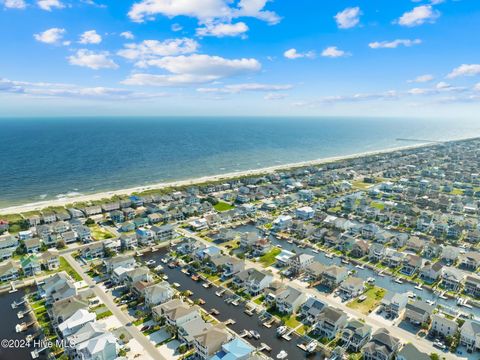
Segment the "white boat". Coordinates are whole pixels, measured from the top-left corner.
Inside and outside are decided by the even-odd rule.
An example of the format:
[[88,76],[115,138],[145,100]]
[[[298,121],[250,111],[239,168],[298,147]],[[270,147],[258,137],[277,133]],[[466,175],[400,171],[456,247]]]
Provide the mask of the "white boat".
[[358,264],[354,266],[359,269],[364,269],[365,268],[363,264],[359,265],[361,264]]
[[161,265],[159,265],[155,267],[154,270],[155,271],[157,271],[158,272],[163,270],[163,266]]
[[367,280],[367,284],[368,283],[372,284],[375,283],[375,278],[371,277],[370,276]]
[[329,253],[326,253],[325,256],[326,257],[330,259],[334,258],[333,257],[333,255]]
[[258,340],[259,338],[260,340],[260,334],[255,330],[250,330],[250,333],[253,337],[254,338]]
[[319,251],[317,249],[313,248],[312,251],[314,253],[319,254]]
[[395,280],[394,281],[399,284],[403,284],[403,280],[400,278],[395,278]]
[[314,341],[311,342],[307,345],[305,349],[306,349],[306,351],[310,353],[315,351],[317,347],[317,343]]
[[284,334],[289,329],[285,326],[281,326],[277,328],[276,332],[277,336],[280,336]]
[[433,306],[435,303],[435,301],[433,300],[426,300],[426,303]]
[[422,285],[423,284],[419,283],[415,286],[415,289],[419,290],[423,290]]
[[150,267],[154,265],[156,262],[155,260],[147,260],[145,264]]
[[179,288],[180,286],[180,284],[176,282],[174,282],[173,285],[174,287]]
[[163,280],[168,280],[168,275],[163,275],[162,279],[163,277]]
[[288,355],[288,353],[286,351],[282,350],[277,354],[276,358],[282,360],[282,359],[286,359]]
[[209,283],[203,283],[202,286],[207,289],[212,285]]

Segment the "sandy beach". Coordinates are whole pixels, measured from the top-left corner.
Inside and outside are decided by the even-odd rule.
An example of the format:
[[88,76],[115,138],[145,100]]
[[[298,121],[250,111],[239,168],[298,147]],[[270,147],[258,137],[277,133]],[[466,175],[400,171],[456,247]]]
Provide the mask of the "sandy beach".
[[[380,154],[384,154],[402,150],[419,148],[433,145],[437,143],[425,143],[398,147],[382,150],[357,153],[349,155],[323,158],[309,161],[285,164],[262,168],[222,174],[170,182],[166,182],[143,186],[129,188],[82,195],[36,202],[13,206],[0,209],[0,214],[13,214],[32,211],[37,211],[49,207],[62,207],[77,202],[85,202],[106,199],[116,195],[121,196],[129,195],[133,193],[138,193],[149,190],[154,190],[169,187],[192,185],[208,182],[212,182],[226,180],[241,176],[250,176],[263,174],[298,167],[320,165],[341,160],[370,156]],[[467,140],[473,138],[463,138],[450,140],[444,142]]]

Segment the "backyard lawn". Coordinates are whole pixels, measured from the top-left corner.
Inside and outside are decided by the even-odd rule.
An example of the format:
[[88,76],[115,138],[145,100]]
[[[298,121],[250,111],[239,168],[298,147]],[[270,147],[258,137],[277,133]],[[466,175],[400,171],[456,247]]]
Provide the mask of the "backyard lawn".
[[99,225],[95,224],[90,227],[91,232],[93,240],[102,240],[109,239],[115,237],[110,232],[100,227]]
[[267,267],[274,264],[276,260],[275,261],[275,257],[281,253],[281,249],[277,247],[274,247],[268,252],[262,256],[260,257],[259,261],[262,265],[263,267]]
[[379,305],[386,293],[385,289],[378,287],[373,287],[367,291],[363,294],[368,298],[360,302],[358,298],[353,300],[347,304],[347,307],[358,310],[364,314],[368,314]]
[[217,211],[221,212],[230,210],[234,208],[234,206],[225,202],[219,201],[218,203],[214,205],[214,207]]
[[64,258],[60,256],[59,259],[60,265],[58,271],[64,271],[68,274],[76,281],[81,281],[82,279],[80,276],[70,265]]

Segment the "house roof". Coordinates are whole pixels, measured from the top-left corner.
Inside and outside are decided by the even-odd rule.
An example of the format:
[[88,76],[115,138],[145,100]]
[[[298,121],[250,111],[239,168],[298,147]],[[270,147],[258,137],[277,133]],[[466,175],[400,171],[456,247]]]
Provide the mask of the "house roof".
[[410,343],[408,343],[398,352],[398,357],[401,357],[406,360],[430,360],[430,356],[424,353],[419,351],[415,346]]

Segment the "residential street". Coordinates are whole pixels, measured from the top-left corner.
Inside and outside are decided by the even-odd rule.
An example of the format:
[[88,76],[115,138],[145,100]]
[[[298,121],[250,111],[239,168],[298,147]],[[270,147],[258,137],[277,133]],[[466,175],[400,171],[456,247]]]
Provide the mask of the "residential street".
[[112,296],[97,285],[95,283],[84,271],[74,258],[69,254],[65,254],[64,256],[67,261],[73,268],[92,289],[95,294],[107,307],[125,328],[132,337],[134,339],[139,343],[152,359],[167,360],[158,350],[132,323],[133,319],[116,306]]

